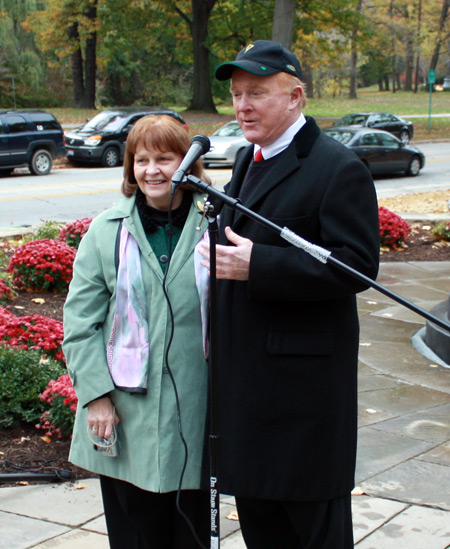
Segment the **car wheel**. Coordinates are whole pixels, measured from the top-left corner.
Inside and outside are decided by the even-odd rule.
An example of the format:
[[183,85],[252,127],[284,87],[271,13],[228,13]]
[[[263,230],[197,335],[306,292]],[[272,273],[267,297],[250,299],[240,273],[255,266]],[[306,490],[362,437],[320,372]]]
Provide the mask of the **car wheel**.
[[30,171],[35,175],[45,175],[49,173],[52,167],[52,156],[47,150],[43,149],[34,152],[30,162],[29,167]]
[[4,168],[0,169],[0,177],[5,177],[11,174],[14,168]]
[[399,137],[403,144],[406,145],[409,143],[409,134],[407,130],[402,130]]
[[407,172],[406,170],[407,175],[412,176],[416,176],[418,175],[421,168],[421,162],[419,157],[417,156],[413,156],[408,167]]
[[101,165],[104,167],[115,167],[119,164],[120,160],[119,154],[118,150],[114,147],[110,147],[106,148],[102,155],[101,160]]

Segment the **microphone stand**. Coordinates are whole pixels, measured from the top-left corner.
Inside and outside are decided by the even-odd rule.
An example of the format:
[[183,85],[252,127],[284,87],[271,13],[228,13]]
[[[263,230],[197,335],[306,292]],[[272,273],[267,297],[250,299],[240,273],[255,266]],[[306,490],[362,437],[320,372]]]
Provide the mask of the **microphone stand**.
[[208,355],[209,375],[209,406],[210,422],[209,445],[210,501],[210,549],[219,549],[220,545],[220,495],[218,485],[218,446],[219,440],[217,414],[217,390],[218,386],[217,373],[217,355],[216,344],[218,335],[217,320],[217,288],[216,265],[216,246],[218,238],[218,229],[217,216],[221,208],[215,208],[211,202],[207,201],[204,205],[203,217],[207,219],[210,247],[210,283],[209,330],[209,351]]
[[[208,183],[192,175],[186,175],[182,181],[183,184],[188,183],[197,189],[207,194],[209,199],[205,204],[203,215],[209,221],[210,259],[210,314],[209,319],[210,335],[209,356],[210,426],[209,444],[210,460],[210,534],[210,549],[220,549],[220,525],[218,464],[218,447],[219,441],[217,407],[217,358],[216,343],[218,335],[217,331],[217,288],[216,265],[216,247],[218,236],[218,226],[216,217],[224,204],[243,213],[250,218],[279,233],[281,237],[296,247],[300,248],[322,263],[329,263],[341,270],[360,280],[444,329],[450,332],[450,326],[437,317],[415,305],[344,263],[333,257],[329,251],[317,245],[310,243],[287,228],[279,226],[242,205],[239,200],[230,197],[214,188]],[[218,199],[214,202],[211,197]]]

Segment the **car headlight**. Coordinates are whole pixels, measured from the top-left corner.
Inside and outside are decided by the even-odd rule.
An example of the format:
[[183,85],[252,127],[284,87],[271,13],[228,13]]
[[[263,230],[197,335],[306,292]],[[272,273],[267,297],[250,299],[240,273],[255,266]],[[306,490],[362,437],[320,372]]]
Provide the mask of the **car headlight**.
[[84,144],[88,146],[95,146],[99,145],[102,139],[102,136],[100,135],[94,135],[89,137],[84,140]]

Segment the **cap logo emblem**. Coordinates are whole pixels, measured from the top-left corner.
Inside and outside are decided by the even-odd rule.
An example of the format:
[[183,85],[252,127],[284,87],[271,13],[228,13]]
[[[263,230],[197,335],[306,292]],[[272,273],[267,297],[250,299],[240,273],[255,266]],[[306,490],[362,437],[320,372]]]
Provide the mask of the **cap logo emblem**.
[[296,72],[296,70],[294,66],[289,64],[285,66],[287,67],[286,68],[294,72]]
[[260,70],[266,71],[267,69],[267,67],[263,66],[259,67],[262,69]]
[[246,53],[255,46],[253,45],[255,44],[250,44],[246,47],[245,52]]

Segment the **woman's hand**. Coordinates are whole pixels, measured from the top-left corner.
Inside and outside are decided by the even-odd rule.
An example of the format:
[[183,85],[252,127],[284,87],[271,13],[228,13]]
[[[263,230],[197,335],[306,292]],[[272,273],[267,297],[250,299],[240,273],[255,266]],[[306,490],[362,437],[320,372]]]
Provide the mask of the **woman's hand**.
[[113,426],[118,424],[120,420],[115,411],[114,405],[109,397],[106,396],[95,400],[88,404],[88,425],[94,435],[102,438],[109,439],[113,430]]

